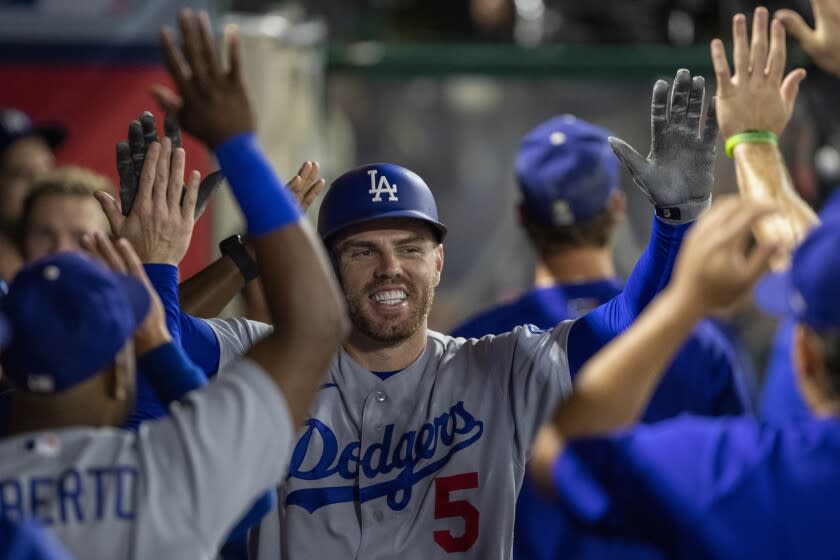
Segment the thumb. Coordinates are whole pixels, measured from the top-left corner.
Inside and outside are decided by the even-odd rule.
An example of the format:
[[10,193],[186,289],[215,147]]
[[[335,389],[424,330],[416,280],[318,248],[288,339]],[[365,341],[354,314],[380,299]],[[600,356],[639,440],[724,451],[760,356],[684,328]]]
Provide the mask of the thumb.
[[800,41],[804,49],[807,51],[812,40],[813,35],[815,32],[805,21],[799,13],[789,9],[782,9],[775,12],[774,17],[782,22],[787,32]]
[[640,175],[642,171],[646,168],[648,164],[645,158],[624,141],[616,137],[608,137],[609,144],[615,154],[628,169],[634,177]]
[[96,199],[99,203],[108,221],[111,228],[111,233],[115,235],[119,235],[124,218],[121,209],[119,201],[114,198],[110,193],[103,191],[97,191],[94,195]]
[[791,110],[798,94],[799,88],[801,83],[807,75],[805,70],[801,68],[797,68],[790,72],[784,79],[781,85],[780,90],[783,99],[788,109]]

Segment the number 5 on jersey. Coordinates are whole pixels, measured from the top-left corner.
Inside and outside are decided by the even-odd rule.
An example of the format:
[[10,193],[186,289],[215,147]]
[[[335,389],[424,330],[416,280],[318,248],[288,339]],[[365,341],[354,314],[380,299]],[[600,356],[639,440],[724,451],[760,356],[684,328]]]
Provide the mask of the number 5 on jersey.
[[464,522],[463,534],[456,536],[449,530],[440,530],[434,531],[434,540],[442,549],[449,553],[463,552],[469,549],[476,541],[479,535],[479,512],[468,500],[452,500],[451,493],[455,491],[479,488],[478,472],[472,472],[435,479],[435,519],[462,518]]

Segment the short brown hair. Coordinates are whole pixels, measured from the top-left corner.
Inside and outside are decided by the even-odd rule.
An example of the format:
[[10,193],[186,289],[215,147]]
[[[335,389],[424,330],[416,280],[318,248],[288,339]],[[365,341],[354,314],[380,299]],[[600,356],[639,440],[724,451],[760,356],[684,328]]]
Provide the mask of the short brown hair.
[[587,220],[565,226],[558,226],[546,225],[531,218],[524,212],[522,218],[522,224],[532,244],[541,256],[550,255],[564,250],[587,247],[603,248],[609,245],[619,220],[615,213],[608,208]]
[[28,230],[34,208],[39,200],[48,196],[59,196],[92,197],[96,192],[101,191],[115,192],[114,184],[106,177],[87,169],[76,166],[62,166],[54,169],[38,178],[34,183],[24,202],[20,220],[18,225],[17,240],[20,247]]

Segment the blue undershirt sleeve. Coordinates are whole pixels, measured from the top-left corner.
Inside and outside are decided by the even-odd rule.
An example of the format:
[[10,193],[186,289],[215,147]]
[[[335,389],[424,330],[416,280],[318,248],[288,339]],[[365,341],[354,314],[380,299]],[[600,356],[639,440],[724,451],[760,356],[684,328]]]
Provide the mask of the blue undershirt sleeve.
[[586,361],[629,326],[649,303],[668,283],[682,240],[691,224],[673,225],[654,218],[650,239],[645,251],[641,256],[622,291],[619,295],[575,321],[569,332],[567,347],[570,371],[578,371]]

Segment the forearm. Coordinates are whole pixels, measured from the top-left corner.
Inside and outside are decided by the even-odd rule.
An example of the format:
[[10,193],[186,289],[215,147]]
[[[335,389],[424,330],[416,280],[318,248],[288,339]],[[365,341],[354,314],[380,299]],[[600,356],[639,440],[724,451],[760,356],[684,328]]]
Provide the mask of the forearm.
[[798,194],[795,189],[792,180],[779,149],[771,144],[745,143],[736,146],[733,152],[739,191],[744,198],[757,201],[775,203],[779,208],[779,217],[773,220],[765,220],[755,233],[759,241],[766,243],[774,243],[793,248],[818,221],[816,214]]
[[223,256],[218,259],[179,285],[179,291],[182,310],[193,316],[205,318],[217,317],[225,307],[245,285],[244,279],[240,271],[230,258]]
[[643,253],[620,294],[576,321],[569,332],[568,351],[571,371],[578,371],[588,359],[633,323],[642,311],[667,284],[683,239],[691,224],[672,225],[655,218],[646,251]]
[[628,330],[588,361],[577,378],[571,398],[558,409],[554,419],[554,426],[564,438],[603,434],[623,428],[637,421],[648,403],[664,371],[703,314],[703,310],[671,289],[665,291],[645,310]]
[[201,387],[207,383],[207,378],[201,370],[190,360],[181,347],[174,343],[170,343],[158,347],[140,357],[138,363],[159,400],[167,406],[173,402],[180,399],[189,392]]
[[298,205],[277,178],[258,146],[252,133],[231,138],[217,149],[217,157],[246,218],[249,235],[253,241],[269,309],[275,329],[273,334],[250,350],[248,356],[258,362],[275,381],[286,397],[292,415],[296,422],[305,418],[311,400],[321,383],[320,375],[326,368],[347,328],[345,307],[322,243],[303,219]]

